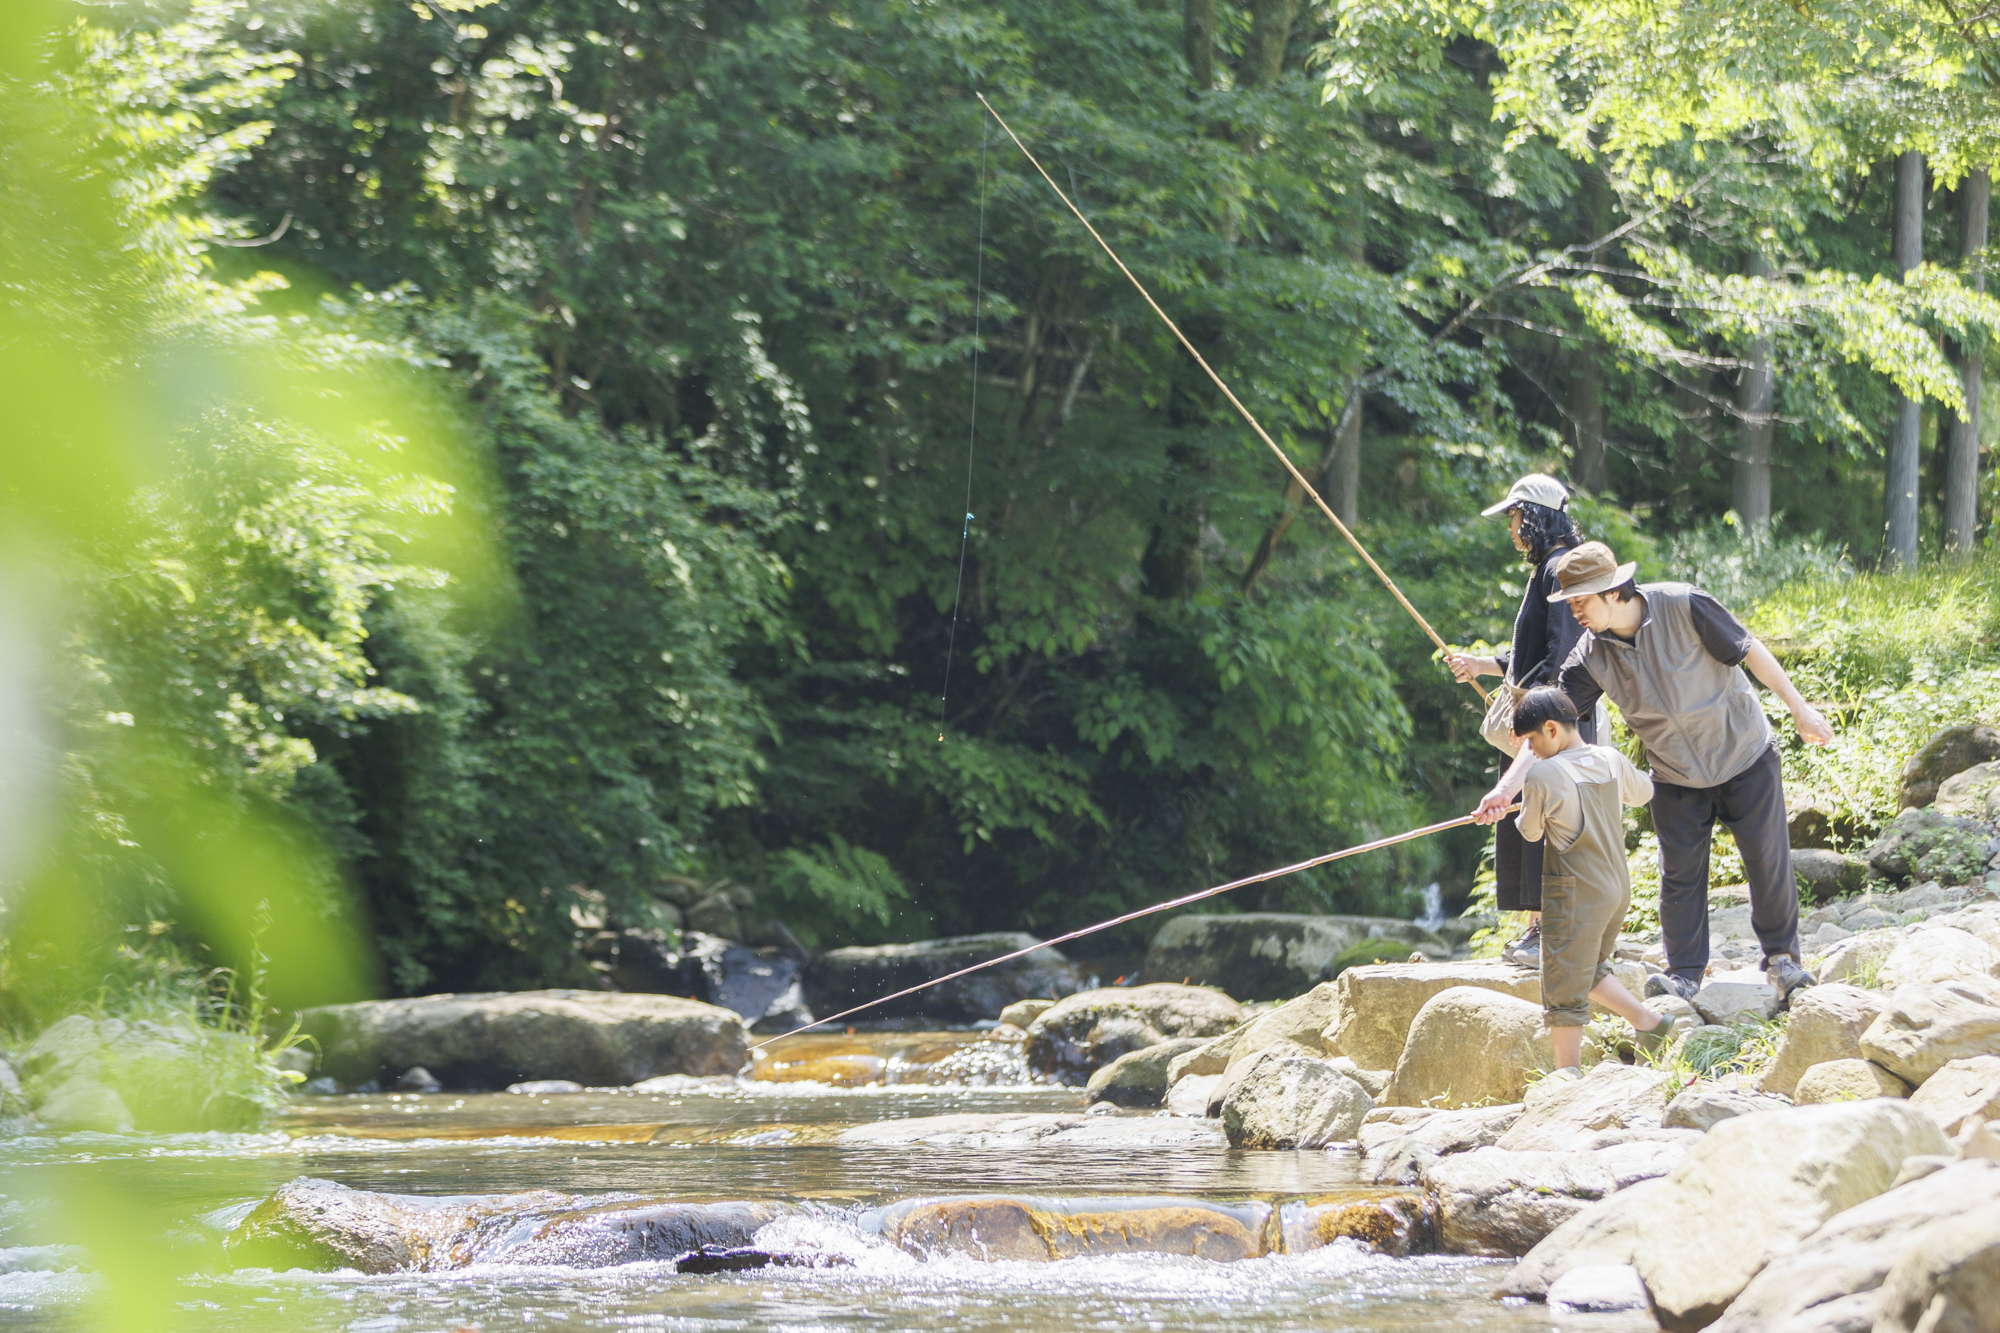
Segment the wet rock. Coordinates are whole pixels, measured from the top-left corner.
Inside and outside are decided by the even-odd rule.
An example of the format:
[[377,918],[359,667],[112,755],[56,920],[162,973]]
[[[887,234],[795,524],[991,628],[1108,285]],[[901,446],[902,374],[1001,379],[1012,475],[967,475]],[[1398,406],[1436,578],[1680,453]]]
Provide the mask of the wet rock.
[[400,1092],[433,1093],[441,1091],[443,1086],[429,1070],[420,1065],[405,1070],[394,1082],[391,1086]]
[[[1404,1186],[1420,1184],[1425,1171],[1441,1158],[1495,1145],[1525,1110],[1521,1104],[1432,1112],[1409,1124],[1393,1126],[1398,1132],[1383,1134],[1378,1145],[1368,1133],[1374,1126],[1364,1124],[1362,1135],[1368,1150],[1361,1167],[1361,1178],[1372,1183]],[[1371,1115],[1416,1111],[1421,1108],[1378,1107]]]
[[1969,1117],[1977,1116],[1986,1121],[2000,1120],[2000,1055],[1983,1055],[1949,1062],[1932,1075],[1911,1097],[1911,1106],[1930,1116],[1948,1137],[1957,1137]]
[[1330,1050],[1370,1069],[1395,1069],[1418,1011],[1433,997],[1455,987],[1474,987],[1494,991],[1540,1005],[1540,972],[1498,961],[1439,964],[1406,964],[1350,968],[1336,980],[1333,1026],[1326,1039]]
[[1057,1001],[1049,998],[1030,998],[1016,1001],[1006,1006],[998,1015],[998,1024],[1013,1027],[1024,1032],[1036,1019]]
[[966,1113],[877,1122],[840,1130],[832,1140],[837,1146],[855,1148],[919,1148],[972,1149],[1073,1148],[1092,1150],[1226,1146],[1226,1139],[1220,1126],[1209,1121],[1167,1117],[1122,1118],[1071,1114],[1004,1113],[1000,1114]]
[[1569,1270],[1551,1284],[1546,1294],[1547,1304],[1553,1308],[1582,1312],[1644,1311],[1650,1304],[1648,1294],[1636,1268],[1629,1264],[1580,1265]]
[[58,1131],[92,1131],[108,1133],[130,1132],[135,1126],[131,1112],[117,1092],[85,1074],[77,1074],[63,1081],[35,1106],[35,1116],[48,1128]]
[[1091,1072],[1127,1053],[1179,1037],[1216,1037],[1239,1026],[1247,1017],[1234,999],[1208,988],[1153,983],[1130,988],[1110,988],[1071,995],[1050,1008],[1030,1025],[1024,1049],[1032,1069],[1068,1084],[1083,1084]]
[[1445,1157],[1426,1169],[1422,1183],[1437,1207],[1440,1246],[1446,1253],[1510,1257],[1525,1255],[1534,1245],[1592,1203],[1616,1191],[1617,1185],[1609,1164],[1590,1152],[1513,1152],[1491,1146]]
[[1954,884],[1978,878],[1986,863],[1985,846],[1991,835],[1989,828],[1978,821],[1949,816],[1930,809],[1905,809],[1888,825],[1867,853],[1867,861],[1878,873],[1893,880],[1942,879]]
[[1826,1062],[1813,1066],[1798,1081],[1791,1096],[1796,1104],[1803,1105],[1848,1102],[1880,1097],[1908,1097],[1910,1085],[1887,1070],[1867,1059],[1851,1058]]
[[1170,919],[1155,935],[1141,968],[1140,979],[1146,982],[1183,982],[1212,986],[1246,1001],[1280,999],[1299,995],[1335,977],[1343,951],[1373,938],[1448,949],[1435,935],[1412,922],[1390,918],[1244,913],[1218,916],[1186,915]]
[[1780,994],[1775,987],[1765,984],[1738,982],[1719,982],[1706,985],[1696,993],[1691,1002],[1704,1021],[1710,1024],[1732,1026],[1743,1023],[1768,1021],[1776,1016],[1781,1002]]
[[569,1080],[532,1080],[511,1084],[503,1090],[507,1093],[518,1095],[555,1095],[581,1093],[584,1089],[582,1084]]
[[1879,969],[1878,983],[1883,989],[1892,990],[1905,984],[1946,982],[1972,976],[1982,977],[1991,976],[2000,968],[2000,951],[1965,930],[1939,926],[1914,930],[1897,944]]
[[1889,1001],[1881,993],[1846,984],[1824,983],[1795,996],[1775,1060],[1757,1084],[1760,1091],[1790,1097],[1800,1077],[1812,1066],[1833,1060],[1863,1057],[1859,1039]]
[[1719,1086],[1711,1083],[1698,1083],[1681,1091],[1668,1103],[1662,1123],[1666,1128],[1687,1128],[1705,1132],[1723,1120],[1757,1112],[1782,1109],[1786,1103],[1782,1099]]
[[1401,1191],[1365,1197],[1291,1201],[1279,1207],[1280,1232],[1285,1253],[1302,1253],[1344,1240],[1357,1240],[1379,1254],[1402,1258],[1436,1249],[1435,1212],[1426,1195]]
[[1574,1215],[1532,1247],[1502,1281],[1499,1296],[1544,1300],[1556,1282],[1573,1270],[1633,1263],[1639,1218],[1650,1209],[1667,1182],[1662,1178],[1635,1184]]
[[1529,1072],[1553,1068],[1553,1055],[1539,1004],[1495,990],[1461,985],[1434,994],[1416,1014],[1385,1100],[1392,1104],[1455,1107],[1522,1100]]
[[1941,813],[1989,823],[2000,816],[2000,763],[1984,762],[1973,766],[1944,780],[1938,787],[1934,808]]
[[863,1220],[863,1229],[874,1230],[907,1252],[921,1258],[960,1254],[990,1260],[1044,1262],[1090,1256],[1142,1253],[1182,1255],[1221,1263],[1260,1256],[1271,1211],[1270,1204],[1256,1203],[1231,1207],[1196,1201],[1051,1199],[986,1196],[920,1201],[887,1209]]
[[1928,739],[1906,762],[1901,775],[1901,802],[1906,807],[1929,806],[1935,799],[1940,787],[1945,780],[1978,764],[2000,759],[2000,730],[1980,723],[1963,723],[1945,727]]
[[725,1272],[753,1271],[771,1267],[792,1267],[819,1268],[852,1266],[853,1260],[847,1256],[824,1252],[805,1253],[772,1251],[755,1247],[735,1247],[706,1246],[678,1256],[674,1261],[674,1271],[678,1274],[704,1275]]
[[1168,1090],[1167,1072],[1172,1059],[1204,1043],[1201,1038],[1177,1038],[1128,1053],[1095,1071],[1086,1084],[1087,1103],[1107,1102],[1124,1107],[1155,1107],[1163,1104]]
[[1593,1132],[1611,1129],[1660,1128],[1677,1079],[1671,1073],[1609,1061],[1594,1066],[1581,1078],[1566,1081],[1544,1080],[1525,1090],[1525,1111],[1498,1141],[1499,1148],[1515,1151],[1554,1151],[1574,1149]]
[[2000,1051],[2000,982],[1985,978],[1968,978],[1953,982],[1909,985],[1899,989],[1865,1032],[1860,1041],[1863,1055],[1914,1085],[1921,1085],[1930,1075],[1954,1060]]
[[[1020,932],[1002,932],[900,944],[836,949],[815,960],[804,975],[804,997],[816,1013],[833,1013],[910,988],[999,956],[1036,946],[1036,937]],[[1085,983],[1080,970],[1056,949],[1044,947],[1015,960],[927,990],[869,1011],[876,1018],[922,1019],[948,1026],[995,1020],[1015,1001],[1072,995]]]
[[1259,1062],[1255,1071],[1222,1102],[1220,1119],[1232,1148],[1313,1149],[1353,1139],[1373,1102],[1359,1083],[1334,1069],[1328,1061],[1293,1055],[1277,1055]]
[[1877,1100],[1808,1107],[1728,1119],[1715,1126],[1649,1198],[1649,1207],[1638,1213],[1632,1258],[1652,1295],[1661,1323],[1669,1329],[1700,1328],[1714,1321],[1772,1259],[1793,1249],[1832,1215],[1886,1191],[1909,1156],[1943,1151],[1945,1140],[1932,1121],[1899,1101]]
[[531,1079],[563,1078],[593,1086],[622,1086],[664,1074],[733,1075],[747,1060],[749,1036],[740,1016],[728,1010],[677,997],[562,990],[509,993],[445,995],[315,1008],[301,1013],[302,1029],[320,1043],[323,1070],[348,1086],[393,1078],[412,1065],[422,1065],[449,1088],[496,1088]]
[[807,955],[781,924],[772,923],[765,928],[773,943],[757,948],[697,928],[675,933],[655,928],[630,928],[618,933],[601,932],[586,950],[618,989],[630,993],[679,995],[733,1010],[750,1023],[789,1027],[812,1021],[800,988]]
[[1955,1165],[1862,1202],[1834,1215],[1791,1251],[1777,1256],[1749,1283],[1712,1328],[1712,1333],[1832,1333],[1836,1330],[1875,1329],[1883,1282],[1904,1256],[1914,1251],[1935,1254],[1936,1233],[1961,1229],[1968,1214],[1976,1216],[2000,1201],[2000,1165],[1973,1160]]
[[1802,889],[1809,890],[1814,899],[1823,900],[1861,891],[1867,882],[1869,867],[1865,862],[1825,849],[1802,849],[1795,846],[1791,857],[1794,873]]

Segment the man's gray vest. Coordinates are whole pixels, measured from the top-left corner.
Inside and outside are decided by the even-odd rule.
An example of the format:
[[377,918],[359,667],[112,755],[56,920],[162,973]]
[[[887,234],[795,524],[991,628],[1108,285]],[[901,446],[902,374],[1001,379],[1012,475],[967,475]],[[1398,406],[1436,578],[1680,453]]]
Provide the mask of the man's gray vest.
[[1693,624],[1689,604],[1690,584],[1664,583],[1639,586],[1645,609],[1641,625],[1630,644],[1610,634],[1589,634],[1580,646],[1586,669],[1645,745],[1655,779],[1681,786],[1714,787],[1740,775],[1773,743],[1773,734],[1746,673],[1740,666],[1727,666],[1710,656]]

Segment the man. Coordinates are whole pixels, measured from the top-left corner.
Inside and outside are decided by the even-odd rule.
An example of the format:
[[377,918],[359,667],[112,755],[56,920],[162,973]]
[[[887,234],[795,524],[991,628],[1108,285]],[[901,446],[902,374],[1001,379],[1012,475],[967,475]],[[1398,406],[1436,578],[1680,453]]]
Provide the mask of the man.
[[[1577,546],[1557,567],[1558,592],[1587,631],[1564,664],[1556,682],[1581,711],[1607,695],[1647,747],[1655,788],[1652,812],[1661,854],[1661,917],[1667,955],[1666,971],[1649,979],[1645,994],[1691,998],[1703,983],[1709,952],[1707,897],[1710,843],[1717,820],[1730,827],[1742,856],[1751,893],[1752,926],[1762,946],[1767,977],[1784,998],[1815,980],[1801,965],[1797,942],[1798,900],[1791,859],[1777,743],[1744,668],[1785,702],[1801,737],[1812,745],[1831,742],[1832,728],[1800,695],[1772,654],[1711,596],[1683,583],[1633,584],[1634,564],[1621,565],[1601,541]],[[1476,811],[1480,823],[1494,823],[1519,791],[1535,756],[1526,747]]]

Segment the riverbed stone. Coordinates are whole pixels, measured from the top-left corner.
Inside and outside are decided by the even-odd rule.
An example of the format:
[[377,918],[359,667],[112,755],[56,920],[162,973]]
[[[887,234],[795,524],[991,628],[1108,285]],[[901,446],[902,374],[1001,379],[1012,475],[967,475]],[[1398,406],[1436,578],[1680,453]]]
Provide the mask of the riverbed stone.
[[1361,1085],[1323,1060],[1294,1055],[1279,1055],[1260,1061],[1255,1071],[1223,1101],[1220,1119],[1232,1148],[1312,1149],[1355,1139],[1364,1116],[1375,1104]]
[[1908,1097],[1910,1085],[1889,1071],[1867,1059],[1849,1058],[1816,1064],[1800,1078],[1792,1094],[1793,1101],[1800,1105],[1848,1102],[1879,1097]]
[[1786,1104],[1784,1099],[1706,1082],[1699,1082],[1678,1092],[1667,1105],[1662,1123],[1665,1128],[1688,1128],[1705,1132],[1723,1120],[1757,1112],[1782,1109]]
[[1349,1192],[1332,1198],[1287,1201],[1279,1209],[1280,1232],[1285,1253],[1303,1253],[1344,1240],[1358,1241],[1376,1253],[1400,1258],[1436,1249],[1435,1212],[1427,1196],[1404,1190],[1357,1197]]
[[1230,1207],[1195,1201],[1131,1200],[1074,1200],[995,1196],[974,1197],[918,1201],[908,1206],[884,1210],[873,1223],[883,1236],[907,1252],[926,1259],[955,1254],[990,1260],[1046,1262],[1089,1256],[1142,1253],[1181,1255],[1220,1263],[1261,1256],[1271,1207],[1261,1203]]
[[1171,1115],[1204,1118],[1209,1116],[1211,1097],[1223,1080],[1223,1074],[1193,1075],[1174,1082],[1168,1090],[1165,1105]]
[[1726,1119],[1710,1130],[1637,1215],[1633,1258],[1650,1290],[1661,1323],[1670,1330],[1701,1328],[1715,1320],[1772,1258],[1792,1250],[1832,1215],[1888,1190],[1908,1157],[1945,1151],[1944,1137],[1930,1119],[1898,1100],[1875,1100],[1798,1108]]
[[1240,1027],[1220,1037],[1209,1038],[1196,1047],[1178,1056],[1169,1064],[1168,1077],[1170,1086],[1190,1076],[1219,1076],[1225,1072],[1241,1031]]
[[1992,831],[1982,822],[1944,814],[1932,809],[1912,809],[1902,810],[1868,849],[1867,859],[1876,872],[1895,881],[1940,879],[1957,884],[1977,877],[1987,861],[1984,849]]
[[125,1102],[116,1091],[87,1074],[76,1074],[60,1083],[35,1106],[35,1117],[49,1129],[61,1132],[88,1131],[107,1133],[129,1133],[134,1127],[133,1117]]
[[2000,1120],[2000,1055],[1983,1055],[1949,1062],[1932,1075],[1911,1097],[1911,1105],[1934,1119],[1948,1137],[1957,1137],[1969,1117],[1977,1116],[1986,1121]]
[[1862,1058],[1861,1035],[1888,1004],[1887,995],[1847,984],[1823,983],[1794,996],[1786,1028],[1773,1063],[1758,1082],[1759,1091],[1790,1097],[1800,1077],[1812,1066],[1836,1059]]
[[1422,1182],[1437,1206],[1440,1247],[1449,1254],[1518,1257],[1590,1204],[1616,1191],[1614,1172],[1597,1154],[1586,1152],[1514,1152],[1490,1146],[1441,1158],[1425,1171]]
[[1139,973],[1142,982],[1170,982],[1212,986],[1242,1000],[1272,1000],[1298,996],[1335,977],[1341,954],[1357,943],[1377,938],[1448,949],[1434,934],[1412,922],[1393,918],[1330,915],[1325,916],[1254,912],[1229,915],[1183,915],[1168,920],[1154,936]]
[[2000,981],[1988,978],[1965,978],[1951,982],[1909,985],[1899,988],[1861,1037],[1862,1054],[1910,1083],[1919,1086],[1932,1074],[1953,1060],[2000,1052]]
[[1906,807],[1923,807],[1933,803],[1944,781],[1979,764],[2000,759],[2000,730],[1980,722],[1952,724],[1933,734],[1905,763],[1900,778],[1901,804]]
[[1875,1327],[1878,1333],[1985,1333],[2000,1323],[2000,1201],[1951,1217],[1949,1225],[1933,1224],[1914,1237],[1882,1281]]
[[839,1130],[830,1140],[837,1146],[851,1148],[900,1148],[1008,1150],[1027,1148],[1074,1148],[1087,1151],[1118,1151],[1159,1148],[1222,1147],[1228,1143],[1221,1126],[1213,1121],[1174,1117],[1132,1118],[1071,1113],[962,1113],[874,1122]]
[[1651,1302],[1637,1270],[1632,1264],[1582,1265],[1571,1269],[1549,1286],[1545,1300],[1551,1308],[1581,1312],[1610,1312],[1645,1310]]
[[1553,1054],[1539,1004],[1497,990],[1460,985],[1436,993],[1417,1011],[1385,1100],[1392,1104],[1455,1107],[1522,1101],[1529,1072],[1553,1068]]
[[1055,998],[1079,991],[1085,983],[1081,970],[1054,947],[1037,947],[1037,937],[1021,932],[998,932],[907,943],[835,949],[813,960],[803,974],[803,998],[814,1013],[833,1013],[942,978],[960,970],[1009,953],[1032,949],[1020,958],[949,981],[869,1010],[873,1018],[920,1019],[947,1026],[997,1020],[1010,1004],[1030,998]]
[[1323,1034],[1333,1021],[1335,986],[1329,981],[1279,1006],[1255,1015],[1234,1034],[1227,1063],[1232,1066],[1267,1048],[1284,1052],[1318,1059],[1332,1054]]
[[319,1042],[322,1070],[350,1086],[373,1080],[386,1084],[418,1064],[449,1088],[500,1088],[527,1080],[566,1079],[592,1086],[622,1086],[665,1074],[733,1075],[748,1059],[749,1034],[740,1016],[729,1010],[678,997],[560,990],[441,995],[313,1008],[300,1014],[302,1031]]
[[1665,1186],[1664,1177],[1635,1184],[1576,1214],[1535,1244],[1503,1279],[1497,1295],[1544,1301],[1551,1287],[1571,1270],[1592,1266],[1629,1264],[1633,1262],[1638,1220]]
[[1168,1088],[1167,1071],[1172,1059],[1203,1043],[1201,1038],[1177,1038],[1127,1053],[1095,1071],[1086,1084],[1086,1101],[1091,1104],[1106,1102],[1125,1107],[1157,1107],[1164,1103]]
[[1795,846],[1790,854],[1794,873],[1801,886],[1810,890],[1816,899],[1823,900],[1860,891],[1866,884],[1869,868],[1865,862],[1827,849],[1808,849]]
[[1396,964],[1350,968],[1335,981],[1334,1018],[1326,1040],[1331,1051],[1351,1058],[1366,1069],[1395,1069],[1418,1011],[1433,997],[1450,988],[1473,987],[1494,991],[1540,1005],[1539,971],[1496,960],[1437,964]]
[[1703,986],[1690,1001],[1707,1024],[1732,1026],[1743,1023],[1768,1021],[1777,1015],[1783,999],[1776,988],[1768,984],[1740,982],[1717,982]]
[[1879,970],[1878,983],[1883,989],[1892,991],[1905,984],[1947,982],[1970,976],[1992,976],[2000,966],[2000,951],[1968,932],[1950,926],[1935,926],[1914,930],[1896,945]]
[[[1420,1184],[1426,1169],[1441,1158],[1495,1145],[1521,1115],[1525,1106],[1516,1104],[1449,1111],[1432,1111],[1411,1123],[1390,1125],[1392,1132],[1371,1135],[1374,1125],[1364,1124],[1361,1134],[1366,1151],[1360,1170],[1363,1179],[1372,1183],[1405,1186]],[[1379,1107],[1371,1115],[1420,1112],[1427,1108]]]
[[1095,1070],[1125,1054],[1178,1037],[1217,1037],[1241,1025],[1247,1017],[1241,1006],[1225,994],[1209,988],[1162,983],[1125,988],[1106,988],[1067,996],[1037,1018],[1028,1030],[1024,1051],[1030,1067],[1063,1083],[1082,1085]]
[[1036,1019],[1057,1001],[1051,998],[1038,997],[1014,1001],[999,1012],[997,1021],[999,1025],[1018,1029],[1024,1032]]
[[2000,762],[1987,761],[1973,766],[1945,779],[1938,787],[1934,808],[1941,813],[1990,823],[2000,814]]
[[1884,1281],[1905,1255],[1914,1251],[1935,1254],[1936,1233],[1962,1229],[1968,1219],[2000,1202],[2000,1164],[1982,1161],[1963,1161],[1864,1201],[1832,1216],[1791,1251],[1778,1255],[1743,1289],[1712,1328],[1712,1333],[1833,1333],[1837,1330],[1875,1330]]
[[1499,1148],[1515,1151],[1571,1150],[1594,1132],[1610,1129],[1661,1128],[1668,1101],[1678,1081],[1670,1072],[1606,1061],[1594,1066],[1580,1078],[1569,1080],[1542,1080],[1525,1090],[1525,1111],[1498,1141]]

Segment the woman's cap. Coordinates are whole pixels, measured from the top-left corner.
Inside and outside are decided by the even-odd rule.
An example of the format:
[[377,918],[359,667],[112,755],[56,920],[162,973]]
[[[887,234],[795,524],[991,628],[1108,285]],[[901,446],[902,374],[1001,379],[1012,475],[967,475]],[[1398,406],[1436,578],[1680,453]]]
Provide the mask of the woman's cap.
[[1595,593],[1604,593],[1630,582],[1636,570],[1636,562],[1618,564],[1611,549],[1603,542],[1589,541],[1577,546],[1558,562],[1555,571],[1560,590],[1550,595],[1548,601],[1555,602]]
[[1543,474],[1528,474],[1516,480],[1503,500],[1481,511],[1483,516],[1496,516],[1523,502],[1531,502],[1553,510],[1565,510],[1569,494],[1567,488],[1554,478]]

